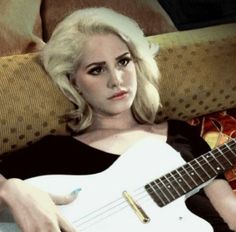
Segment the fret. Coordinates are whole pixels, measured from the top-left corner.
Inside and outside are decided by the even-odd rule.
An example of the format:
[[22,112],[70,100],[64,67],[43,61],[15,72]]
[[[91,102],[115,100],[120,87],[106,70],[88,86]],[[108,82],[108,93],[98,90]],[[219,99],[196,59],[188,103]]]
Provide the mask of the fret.
[[[227,158],[231,160],[232,163],[235,163],[236,161],[236,153],[235,155],[236,144],[235,140],[231,140],[228,144],[225,144],[219,147],[218,148],[223,152],[226,157],[227,155]],[[234,148],[234,152],[233,150]]]
[[172,193],[175,199],[181,196],[181,193],[179,189],[178,191],[178,186],[174,183],[173,182],[171,179],[173,179],[170,173],[169,172],[166,176],[160,177],[163,179],[169,180],[168,181],[169,184],[168,187],[171,191],[172,189]]
[[178,196],[182,196],[183,193],[184,195],[185,191],[182,191],[184,190],[177,187],[180,186],[178,182],[175,178],[171,172],[169,173],[170,177],[171,179],[172,177],[172,181],[171,181],[173,185],[174,187],[175,185],[175,189],[177,192]]
[[[195,158],[194,160],[190,161],[189,164],[190,166],[191,164],[191,167],[195,172],[198,176],[200,179],[202,184],[204,181],[205,181],[203,177],[204,175],[205,177],[205,171],[204,173],[201,167],[200,167],[198,162],[197,163]],[[201,171],[202,173],[199,172]],[[199,170],[199,166],[200,168]]]
[[213,150],[208,152],[176,169],[154,181],[146,185],[145,184],[145,189],[156,203],[161,207],[167,204],[204,183],[230,167],[236,162],[236,140],[232,139],[231,141],[226,144],[220,146]]
[[166,204],[172,201],[166,196],[166,195],[162,188],[162,185],[160,185],[160,181],[158,184],[159,179],[155,181],[153,181],[150,183],[152,188],[154,189],[155,193],[159,193],[158,194],[162,199],[165,203]]
[[209,151],[210,157],[208,160],[214,168],[216,172],[216,174],[217,174],[223,171],[224,170],[225,170],[224,166],[219,164],[219,162],[216,158],[216,156],[222,157],[217,150],[211,150],[213,151]]
[[[219,166],[221,166],[216,169],[219,170],[220,170],[220,167],[221,167],[222,170],[225,170],[224,166],[219,162],[216,155],[211,156],[215,159]],[[219,154],[215,149],[214,151],[210,151],[210,153],[213,153],[215,150],[216,154]],[[219,158],[223,156],[218,156]]]
[[190,190],[193,188],[189,185],[189,184],[186,179],[186,175],[182,175],[180,171],[181,168],[179,168],[175,170],[177,171],[177,172],[184,182],[185,184],[183,185],[187,186],[185,188],[187,187],[189,191]]
[[162,192],[158,191],[154,188],[153,187],[150,183],[149,187],[150,185],[151,194],[157,202],[157,204],[159,200],[163,205],[166,205],[168,203],[164,197],[161,193]]
[[[191,189],[199,185],[197,183],[192,176],[187,170],[185,167],[186,166],[188,165],[186,165],[184,166],[183,166],[179,168],[180,172],[181,172],[185,173],[181,175],[184,176],[185,176],[185,180],[187,181],[189,186]],[[195,173],[192,174],[195,175]]]
[[218,149],[220,148],[218,147],[215,148],[219,151],[217,152],[220,152],[223,158],[228,162],[231,167],[233,164],[224,154],[221,150],[222,149]]
[[153,181],[153,182],[157,187],[158,185],[158,188],[167,200],[169,202],[171,202],[173,199],[170,194],[169,195],[168,189],[164,184],[161,179],[160,177],[158,180]]
[[203,171],[206,175],[206,176],[205,180],[211,178],[211,176],[206,170],[204,166],[205,164],[206,166],[206,162],[204,161],[205,162],[201,162],[202,158],[201,156],[195,159],[195,160],[198,164],[201,169],[202,171],[203,169]]
[[[233,164],[226,155],[223,154],[221,149],[217,147],[214,152],[213,150],[212,153],[217,152],[218,152],[218,155],[215,155],[215,159],[217,160],[220,165],[223,171],[224,170],[225,170],[231,167]],[[224,146],[224,151],[226,148],[229,154],[230,152],[227,147]]]
[[212,177],[218,174],[218,173],[212,165],[211,162],[212,156],[210,156],[207,152],[206,154],[201,157],[205,160],[205,162],[208,166],[209,167],[211,168],[209,169],[208,170],[208,171]]
[[165,188],[168,192],[169,198],[173,199],[172,200],[176,199],[176,195],[175,197],[174,194],[173,189],[168,180],[165,176],[164,176],[159,179],[162,183],[164,187],[165,185]]
[[190,161],[188,164],[188,165],[191,169],[191,173],[190,171],[191,176],[196,178],[195,181],[197,178],[195,177],[199,177],[198,178],[198,184],[202,184],[204,181],[202,178],[195,169],[192,165]]
[[[179,187],[178,192],[182,195],[186,193],[188,191],[183,187],[184,183],[182,177],[180,176],[179,175],[177,171],[178,170],[173,170],[175,171],[170,172],[170,174],[172,178],[172,182],[176,187],[179,186],[180,188]],[[176,184],[177,182],[177,186]]]
[[195,178],[194,179],[198,184],[199,185],[203,183],[203,181],[204,181],[195,169],[190,162],[184,166],[188,166],[188,169],[185,170],[189,170],[189,174],[193,177],[191,178]]
[[158,205],[161,207],[165,205],[166,205],[166,201],[164,200],[163,199],[158,193],[159,192],[155,190],[151,185],[152,184],[149,184],[145,185],[145,188],[146,190],[152,198],[157,204]]
[[229,150],[234,154],[234,158],[236,158],[236,154],[231,148],[228,144],[224,144],[224,146],[228,147]]

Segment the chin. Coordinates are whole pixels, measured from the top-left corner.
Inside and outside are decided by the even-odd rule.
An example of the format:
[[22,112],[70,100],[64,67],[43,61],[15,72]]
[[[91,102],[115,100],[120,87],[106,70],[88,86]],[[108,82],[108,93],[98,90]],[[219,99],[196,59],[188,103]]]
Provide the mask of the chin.
[[117,115],[124,113],[131,110],[131,106],[130,104],[122,107],[112,107],[108,110],[106,111],[108,115],[114,116]]

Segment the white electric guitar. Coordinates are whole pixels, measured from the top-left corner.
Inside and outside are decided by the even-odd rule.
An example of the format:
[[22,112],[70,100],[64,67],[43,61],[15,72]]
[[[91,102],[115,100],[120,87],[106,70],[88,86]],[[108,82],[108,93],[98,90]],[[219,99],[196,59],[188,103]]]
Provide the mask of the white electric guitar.
[[[205,183],[232,166],[236,161],[236,143],[235,139],[195,159],[186,164],[177,152],[167,144],[155,139],[144,139],[131,148],[115,162],[111,167],[101,173],[90,175],[81,176],[71,175],[49,175],[31,178],[26,181],[48,192],[56,194],[61,194],[68,193],[80,187],[82,189],[75,201],[68,205],[60,206],[61,211],[78,230],[80,232],[125,232],[129,231],[140,232],[170,232],[174,231],[183,232],[212,232],[213,230],[210,224],[190,212],[185,205],[185,195],[191,194],[195,188],[195,190],[203,186]],[[13,232],[20,231],[16,224],[2,221],[0,224],[0,232]]]

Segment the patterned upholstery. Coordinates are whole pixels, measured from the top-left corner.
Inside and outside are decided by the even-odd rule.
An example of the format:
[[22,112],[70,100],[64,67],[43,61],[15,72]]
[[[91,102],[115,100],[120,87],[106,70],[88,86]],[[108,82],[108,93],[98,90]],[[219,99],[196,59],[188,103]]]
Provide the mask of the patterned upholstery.
[[[157,61],[162,75],[159,87],[162,103],[162,107],[157,116],[157,120],[160,121],[170,118],[188,119],[197,116],[224,109],[236,107],[236,33],[236,24],[226,25],[193,30],[189,32],[176,32],[149,37],[150,40],[160,44],[160,51],[157,57]],[[0,119],[0,125],[1,129],[0,138],[0,154],[29,144],[50,133],[65,133],[65,123],[60,122],[60,116],[72,109],[73,105],[65,98],[56,86],[52,82],[41,66],[38,53],[10,56],[0,58],[0,89],[1,97],[0,106],[1,110]]]
[[190,118],[221,110],[232,108],[236,106],[236,23],[180,32],[176,32],[150,37],[150,41],[160,44],[160,51],[157,60],[162,76],[159,86],[163,108],[158,112],[157,119],[160,121],[169,118],[176,118],[186,120]]
[[60,133],[61,130],[65,131],[65,125],[60,123],[59,117],[69,110],[73,107],[52,82],[51,80],[43,69],[40,63],[38,53],[33,54],[29,54],[4,57],[0,58],[0,76],[1,80],[0,87],[1,98],[0,105],[1,110],[0,119],[0,126],[1,130],[0,139],[0,153],[19,148],[36,140],[50,133]]

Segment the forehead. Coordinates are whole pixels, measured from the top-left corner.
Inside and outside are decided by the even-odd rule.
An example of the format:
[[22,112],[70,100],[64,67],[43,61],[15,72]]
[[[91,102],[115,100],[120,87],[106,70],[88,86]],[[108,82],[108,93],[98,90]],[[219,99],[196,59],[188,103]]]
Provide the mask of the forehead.
[[125,52],[129,51],[128,47],[124,41],[118,36],[113,34],[94,34],[96,35],[89,36],[87,40],[84,45],[82,53],[82,61],[84,60],[88,61],[92,60],[93,61],[97,59],[100,60],[100,59],[116,57],[120,55]]

